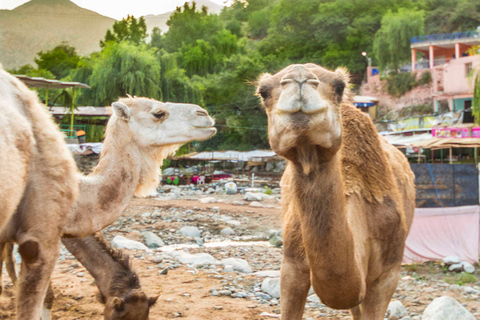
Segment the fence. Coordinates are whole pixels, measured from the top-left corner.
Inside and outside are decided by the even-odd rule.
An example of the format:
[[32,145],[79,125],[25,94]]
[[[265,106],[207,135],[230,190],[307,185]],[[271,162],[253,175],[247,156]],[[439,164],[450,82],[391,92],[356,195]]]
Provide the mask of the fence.
[[479,205],[479,190],[478,171],[475,164],[459,164],[455,165],[447,164],[411,164],[412,171],[415,173],[416,199],[416,207],[447,207],[473,205]]

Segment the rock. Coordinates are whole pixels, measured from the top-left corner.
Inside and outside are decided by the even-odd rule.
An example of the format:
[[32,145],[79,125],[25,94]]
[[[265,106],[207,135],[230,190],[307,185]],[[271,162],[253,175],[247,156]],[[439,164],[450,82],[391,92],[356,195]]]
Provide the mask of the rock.
[[163,275],[167,275],[168,273],[169,268],[167,268],[169,267],[165,268],[162,270],[158,272],[158,274]]
[[231,296],[232,294],[233,293],[229,290],[222,290],[218,291],[218,294],[221,296]]
[[388,306],[387,311],[387,315],[388,319],[393,320],[399,320],[404,317],[408,315],[406,310],[402,303],[399,301],[391,301]]
[[448,256],[444,258],[443,261],[446,265],[458,264],[461,263],[461,259],[457,256]]
[[321,303],[320,299],[316,294],[312,294],[307,297],[307,301],[313,303]]
[[201,235],[201,233],[199,229],[195,227],[191,226],[185,226],[187,227],[182,227],[178,232],[184,236],[187,236],[195,238],[199,238]]
[[170,167],[168,168],[167,168],[163,170],[162,171],[162,175],[166,176],[173,175],[175,171],[175,169]]
[[423,313],[422,320],[475,320],[475,317],[464,307],[456,300],[454,298],[447,296],[442,296],[442,297],[434,299],[427,307]]
[[283,244],[283,239],[280,235],[276,234],[270,238],[269,241],[270,244],[276,247],[281,247]]
[[149,218],[151,215],[152,214],[147,212],[140,215],[142,216],[140,217],[145,218]]
[[212,255],[205,253],[191,254],[186,252],[180,251],[174,251],[169,253],[167,253],[181,263],[188,264],[192,264],[196,266],[201,265],[207,265],[214,264],[218,262]]
[[262,201],[264,197],[264,195],[260,193],[246,192],[244,196],[244,200],[251,201]]
[[275,298],[280,298],[280,278],[265,278],[262,283],[261,288],[262,291],[266,293]]
[[225,228],[221,230],[221,234],[227,236],[235,234],[235,232],[232,228],[228,227]]
[[213,197],[205,197],[207,198],[202,198],[198,200],[202,203],[212,203],[216,202],[216,199]]
[[475,294],[480,293],[480,290],[477,290],[469,286],[467,286],[463,288],[463,291],[467,294]]
[[221,260],[221,262],[224,266],[226,265],[230,265],[234,268],[233,269],[240,272],[249,274],[253,272],[248,262],[242,259],[230,258],[228,258],[226,259]]
[[254,207],[263,207],[263,206],[260,202],[256,201],[254,201],[250,203],[249,206]]
[[234,226],[238,226],[241,225],[241,222],[236,220],[226,220],[228,221],[224,221],[227,223]]
[[462,263],[457,263],[459,264],[451,264],[449,268],[449,272],[450,271],[460,272],[463,271],[463,267]]
[[165,246],[165,244],[162,239],[150,231],[147,231],[143,233],[145,244],[150,248],[156,248]]
[[151,252],[151,250],[146,246],[143,243],[136,241],[128,239],[122,236],[115,236],[113,240],[112,241],[112,247],[122,249],[138,250],[142,250]]
[[462,262],[463,270],[468,273],[474,273],[475,271],[475,267],[471,264],[467,262]]
[[236,194],[238,190],[237,189],[237,185],[233,182],[229,182],[225,184],[225,193],[228,194]]
[[84,273],[82,272],[80,272],[76,274],[78,278],[79,277],[84,277]]
[[158,263],[157,264],[162,262],[164,258],[162,255],[156,255],[158,256],[154,256],[152,259],[152,262],[154,263]]
[[234,267],[231,265],[226,265],[225,264],[224,269],[223,271],[227,273],[235,272],[234,271]]
[[272,297],[269,295],[265,293],[261,292],[257,292],[256,291],[255,296],[265,300],[270,300]]
[[258,277],[262,277],[279,278],[280,276],[280,271],[278,270],[267,270],[263,271],[255,272],[254,275]]

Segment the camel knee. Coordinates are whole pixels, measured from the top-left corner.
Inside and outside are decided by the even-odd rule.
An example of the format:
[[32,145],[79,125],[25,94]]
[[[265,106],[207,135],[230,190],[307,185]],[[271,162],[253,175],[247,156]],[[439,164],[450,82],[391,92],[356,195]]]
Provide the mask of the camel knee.
[[27,264],[31,264],[37,262],[39,258],[40,254],[40,246],[37,240],[28,240],[19,245],[18,250],[21,256],[23,261]]

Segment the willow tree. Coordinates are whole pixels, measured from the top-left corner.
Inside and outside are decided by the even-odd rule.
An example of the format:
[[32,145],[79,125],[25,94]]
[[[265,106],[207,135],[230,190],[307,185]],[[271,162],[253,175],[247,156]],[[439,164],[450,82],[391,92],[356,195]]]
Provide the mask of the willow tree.
[[478,125],[480,122],[480,72],[476,74],[476,75],[474,83],[474,89],[472,107],[472,112],[475,118],[475,121]]
[[145,96],[156,99],[162,99],[162,92],[159,85],[161,74],[161,66],[156,56],[156,48],[149,48],[145,45],[136,45],[125,42],[116,43],[108,42],[101,52],[95,59],[92,73],[89,81],[96,105],[106,105],[127,94],[141,96]]
[[410,43],[410,39],[415,36],[422,35],[424,30],[424,12],[401,8],[395,13],[390,11],[382,17],[381,27],[375,35],[373,47],[374,53],[381,70],[388,68],[398,71],[402,64],[407,63],[411,59]]

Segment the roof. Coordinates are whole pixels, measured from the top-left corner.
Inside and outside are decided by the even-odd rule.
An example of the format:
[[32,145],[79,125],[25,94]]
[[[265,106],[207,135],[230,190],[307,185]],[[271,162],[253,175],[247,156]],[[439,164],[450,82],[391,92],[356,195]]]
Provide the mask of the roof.
[[[74,113],[75,115],[88,116],[111,116],[112,114],[112,109],[110,106],[104,107],[82,106],[75,108]],[[49,107],[50,112],[54,115],[61,115],[70,114],[70,108],[65,107],[61,106],[55,106],[53,107]]]
[[433,45],[437,47],[446,48],[454,48],[455,43],[460,43],[464,45],[469,46],[476,45],[480,43],[480,34],[479,30],[475,30],[471,31],[440,34],[424,35],[413,37],[410,39],[411,44],[411,48],[414,48],[418,50],[429,50],[429,45]]
[[411,143],[411,147],[418,147],[432,149],[437,149],[460,148],[471,148],[480,147],[480,138],[442,138],[432,137],[432,138],[419,141]]
[[266,161],[267,159],[271,159],[276,158],[280,159],[274,151],[268,150],[237,151],[228,150],[230,151],[212,151],[186,154],[181,156],[175,157],[173,158],[176,160],[186,159],[191,160],[206,160],[213,161],[217,160],[240,161]]
[[67,82],[39,77],[32,77],[24,75],[13,75],[23,82],[29,87],[44,88],[53,89],[76,88],[90,88],[89,86],[83,83],[77,82]]

